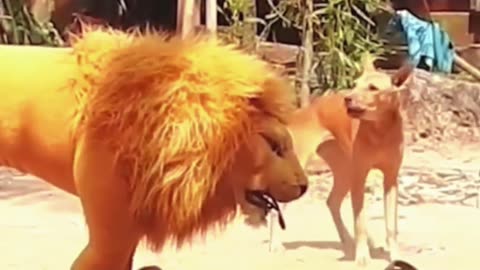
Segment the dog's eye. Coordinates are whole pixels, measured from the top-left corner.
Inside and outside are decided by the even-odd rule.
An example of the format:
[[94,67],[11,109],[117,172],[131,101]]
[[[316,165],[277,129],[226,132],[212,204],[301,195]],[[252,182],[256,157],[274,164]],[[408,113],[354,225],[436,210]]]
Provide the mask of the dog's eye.
[[379,89],[379,88],[372,84],[369,84],[368,89],[370,91],[378,91]]
[[267,136],[263,135],[262,137],[264,138],[269,145],[271,149],[277,156],[282,157],[284,153],[283,152],[282,146],[276,141],[271,138]]

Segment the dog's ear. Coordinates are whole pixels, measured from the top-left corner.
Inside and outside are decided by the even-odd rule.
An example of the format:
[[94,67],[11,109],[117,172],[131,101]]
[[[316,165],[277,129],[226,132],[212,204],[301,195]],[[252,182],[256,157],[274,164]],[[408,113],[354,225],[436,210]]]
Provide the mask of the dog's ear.
[[414,68],[414,66],[408,62],[403,65],[393,74],[391,78],[392,80],[392,85],[396,88],[400,88],[403,86],[408,86],[408,84],[411,80]]
[[391,77],[393,89],[398,98],[400,102],[400,107],[405,108],[407,106],[410,100],[410,90],[413,76],[414,66],[409,63],[405,63],[402,67],[397,70]]
[[367,52],[362,55],[362,62],[363,72],[374,71],[376,70],[374,65],[375,57],[373,56],[368,52]]

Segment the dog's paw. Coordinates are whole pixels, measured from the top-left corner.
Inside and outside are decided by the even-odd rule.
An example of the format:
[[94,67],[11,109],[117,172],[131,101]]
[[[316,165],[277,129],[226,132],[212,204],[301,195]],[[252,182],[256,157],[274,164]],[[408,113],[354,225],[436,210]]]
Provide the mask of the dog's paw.
[[389,245],[391,246],[387,247],[389,254],[389,261],[392,262],[396,260],[402,259],[400,257],[399,249],[397,245]]
[[269,251],[273,253],[279,253],[285,251],[285,247],[282,242],[276,241],[274,241],[270,243],[269,247]]
[[400,256],[399,247],[397,242],[395,238],[388,238],[387,236],[385,251],[387,251],[389,256],[389,261],[392,262],[396,260],[401,259],[399,256]]
[[368,245],[364,244],[362,245],[358,245],[355,250],[355,262],[357,266],[361,267],[365,267],[369,264],[371,259],[369,251]]

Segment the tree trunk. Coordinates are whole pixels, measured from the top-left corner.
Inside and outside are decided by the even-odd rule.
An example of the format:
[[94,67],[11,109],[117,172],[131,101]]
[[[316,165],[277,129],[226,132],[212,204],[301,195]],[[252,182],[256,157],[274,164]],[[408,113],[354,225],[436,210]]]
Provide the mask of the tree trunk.
[[256,6],[256,1],[254,0],[243,0],[246,1],[250,1],[250,3],[244,15],[243,25],[242,30],[243,28],[241,39],[241,47],[250,52],[252,52],[256,50],[257,41],[256,38],[257,27],[256,22],[251,20],[247,22],[246,18],[256,18],[257,11]]
[[217,30],[217,1],[215,0],[206,0],[206,8],[205,6],[206,12],[206,29],[213,34],[216,34]]
[[308,106],[310,97],[310,91],[308,82],[311,74],[311,70],[313,59],[313,24],[311,19],[311,15],[313,12],[313,0],[303,0],[303,10],[302,35],[302,43],[301,50],[299,50],[299,61],[297,61],[297,87],[296,85],[299,106],[302,107]]

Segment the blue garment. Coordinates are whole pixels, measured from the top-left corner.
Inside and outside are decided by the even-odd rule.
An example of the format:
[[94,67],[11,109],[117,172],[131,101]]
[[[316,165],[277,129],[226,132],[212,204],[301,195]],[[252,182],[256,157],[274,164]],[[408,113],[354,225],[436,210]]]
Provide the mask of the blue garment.
[[448,35],[441,27],[438,23],[425,21],[418,18],[412,14],[407,10],[400,10],[396,12],[400,19],[401,24],[406,35],[408,46],[408,50],[410,59],[415,66],[419,64],[421,59],[424,58],[426,64],[430,70],[435,71],[448,73],[452,73],[454,54],[453,46]]

